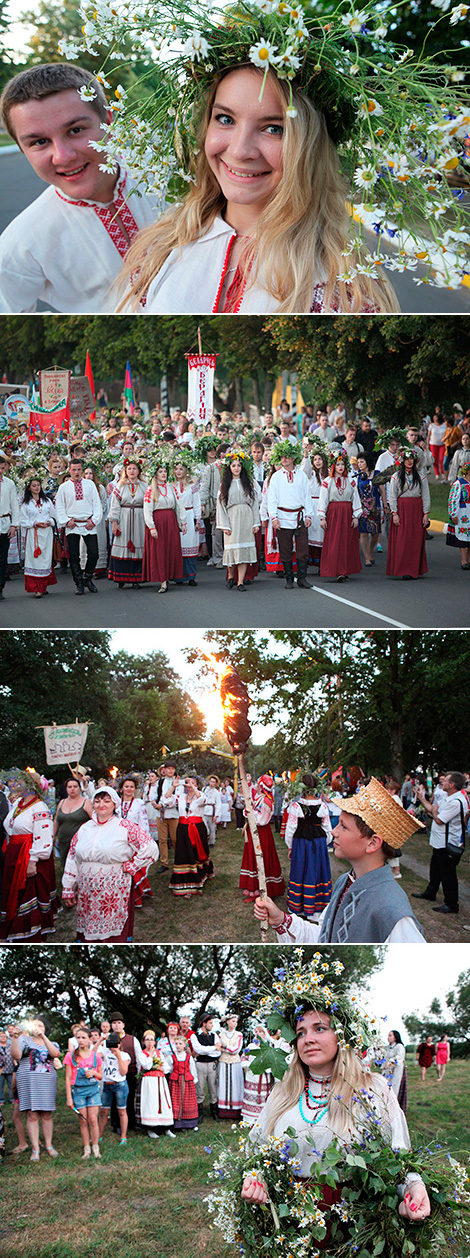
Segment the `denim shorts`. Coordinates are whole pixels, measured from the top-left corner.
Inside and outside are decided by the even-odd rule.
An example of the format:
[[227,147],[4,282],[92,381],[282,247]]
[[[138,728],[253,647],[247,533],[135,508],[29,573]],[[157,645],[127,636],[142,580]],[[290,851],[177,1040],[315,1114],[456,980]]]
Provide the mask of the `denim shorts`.
[[114,1096],[116,1103],[117,1109],[125,1109],[129,1090],[127,1081],[124,1078],[123,1081],[114,1083],[104,1083],[102,1088],[101,1105],[104,1108],[111,1108],[112,1100]]
[[74,1106],[77,1110],[84,1108],[96,1106],[100,1106],[101,1091],[99,1082],[94,1078],[78,1086],[73,1084],[71,1089]]

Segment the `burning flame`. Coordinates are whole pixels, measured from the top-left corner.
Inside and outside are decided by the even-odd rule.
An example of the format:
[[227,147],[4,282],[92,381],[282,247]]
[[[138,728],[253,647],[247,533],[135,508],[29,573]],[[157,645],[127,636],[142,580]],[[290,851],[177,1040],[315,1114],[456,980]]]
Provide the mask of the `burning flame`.
[[217,677],[217,682],[210,691],[205,691],[197,705],[202,713],[205,720],[207,735],[216,730],[223,731],[224,709],[221,701],[220,686],[222,679],[228,670],[228,666],[221,662],[212,652],[203,652],[204,658],[209,661]]
[[109,774],[109,775],[113,780],[114,781],[115,780],[119,771],[118,766],[114,766],[110,769]]

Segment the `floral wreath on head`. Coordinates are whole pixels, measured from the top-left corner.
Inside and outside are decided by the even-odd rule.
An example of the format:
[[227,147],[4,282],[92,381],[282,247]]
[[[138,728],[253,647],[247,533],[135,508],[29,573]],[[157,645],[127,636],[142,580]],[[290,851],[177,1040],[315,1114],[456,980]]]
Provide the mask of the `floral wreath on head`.
[[388,451],[390,441],[393,440],[397,442],[400,448],[407,446],[407,430],[396,427],[390,427],[378,436],[375,442],[374,453],[380,453]]
[[470,458],[467,459],[467,460],[460,465],[459,472],[459,476],[463,474],[464,475],[470,471]]
[[180,464],[184,467],[189,477],[195,478],[195,472],[196,458],[193,450],[186,443],[182,446],[178,446],[172,459],[172,473],[174,478],[175,467]]
[[328,463],[330,451],[330,445],[318,438],[316,434],[308,434],[307,438],[310,448],[309,453],[309,457],[312,458],[316,455],[322,456],[326,461]]
[[[470,116],[463,67],[445,65],[445,38],[440,65],[433,57],[393,44],[378,0],[366,0],[360,9],[331,5],[331,12],[313,13],[285,0],[242,1],[228,8],[209,8],[203,0],[164,0],[156,7],[151,0],[100,0],[97,4],[83,0],[80,9],[83,20],[83,41],[64,39],[58,44],[62,55],[74,62],[85,52],[99,57],[99,45],[107,51],[97,80],[109,90],[109,65],[116,61],[146,67],[127,92],[120,84],[110,105],[115,116],[102,141],[91,144],[106,155],[102,169],[112,172],[123,154],[140,187],[165,206],[181,197],[182,189],[195,178],[198,144],[198,126],[205,106],[205,93],[225,72],[247,65],[262,71],[261,98],[268,70],[287,86],[286,126],[295,125],[297,111],[293,89],[306,95],[322,114],[348,180],[361,194],[351,227],[362,242],[363,223],[377,233],[377,251],[362,250],[362,260],[346,262],[340,278],[346,282],[362,272],[375,276],[377,266],[400,271],[414,269],[422,262],[428,269],[422,282],[457,288],[469,268],[469,210],[460,200],[462,189],[450,190],[446,177],[464,166]],[[432,0],[442,11],[431,28],[448,20],[453,27],[467,18],[468,5],[456,4],[447,15],[452,0]],[[93,83],[78,89],[82,100],[94,99]],[[382,239],[397,247],[393,257],[381,251]],[[347,244],[342,257],[348,259],[351,249]],[[445,232],[439,225],[445,215]],[[121,51],[131,44],[131,54]]]
[[349,474],[351,470],[351,461],[349,457],[342,448],[340,449],[331,449],[327,455],[328,463],[329,463],[330,475],[333,476],[336,465],[338,461],[342,460],[345,466],[345,470],[346,474]]
[[212,449],[216,452],[222,441],[214,434],[203,434],[194,444],[193,451],[196,461],[206,464],[208,463],[207,456],[208,450]]
[[251,455],[237,445],[237,447],[226,452],[223,457],[221,464],[222,468],[230,467],[233,461],[238,460],[247,473],[251,481],[253,478],[253,459]]
[[164,469],[167,474],[167,480],[170,481],[174,479],[172,453],[167,445],[148,461],[147,474],[149,482],[152,482],[156,477],[158,470]]
[[269,459],[270,464],[274,466],[276,463],[280,463],[283,457],[291,458],[296,466],[301,463],[303,456],[299,443],[294,443],[287,439],[283,441],[278,441],[272,449]]
[[406,458],[412,458],[416,464],[418,460],[418,452],[416,448],[409,445],[406,442],[400,449],[395,457],[395,464],[398,468],[403,463]]

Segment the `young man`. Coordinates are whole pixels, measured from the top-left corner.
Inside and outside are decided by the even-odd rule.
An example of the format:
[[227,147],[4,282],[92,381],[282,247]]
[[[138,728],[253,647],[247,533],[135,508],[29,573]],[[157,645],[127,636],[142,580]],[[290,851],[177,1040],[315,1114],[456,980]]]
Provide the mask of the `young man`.
[[220,1040],[217,1034],[213,1032],[213,1018],[211,1014],[206,1014],[200,1019],[197,1032],[192,1033],[189,1042],[196,1059],[197,1071],[197,1079],[196,1090],[200,1123],[202,1121],[205,1089],[206,1083],[208,1088],[211,1116],[218,1122],[217,1091],[218,1057],[220,1057],[221,1047]]
[[176,834],[179,816],[179,811],[177,805],[165,805],[165,796],[172,795],[175,789],[179,784],[179,778],[176,774],[176,763],[172,761],[167,761],[164,766],[164,776],[160,800],[160,809],[161,817],[158,823],[158,840],[160,856],[160,865],[156,873],[168,871],[169,867],[168,847],[170,841],[174,848],[176,841]]
[[[124,166],[109,172],[99,168],[107,161],[104,153],[91,146],[103,139],[102,123],[109,123],[113,117],[102,88],[89,72],[67,64],[41,65],[21,72],[7,84],[1,98],[2,122],[41,179],[51,185],[7,227],[0,240],[0,312],[5,313],[34,312],[39,298],[61,313],[106,313],[115,310],[118,298],[111,290],[134,235],[155,220],[155,211],[147,195],[129,196],[135,186]],[[83,98],[81,91],[92,86],[94,98]]]
[[333,832],[335,856],[351,861],[351,870],[336,881],[331,899],[317,924],[305,922],[302,918],[282,912],[269,898],[256,900],[255,915],[259,920],[267,920],[276,932],[280,943],[424,943],[421,927],[414,916],[407,896],[397,883],[387,862],[415,831],[425,828],[392,798],[380,782],[372,777],[370,783],[352,797],[338,802],[341,809],[339,821]]
[[433,911],[445,914],[457,914],[459,910],[459,900],[457,870],[457,865],[460,858],[459,853],[463,854],[465,838],[465,818],[468,812],[468,800],[464,789],[466,780],[463,774],[457,771],[444,774],[442,780],[442,790],[437,799],[435,790],[432,805],[426,798],[423,786],[419,787],[417,793],[423,808],[433,818],[430,833],[430,844],[432,851],[428,885],[423,893],[414,893],[414,898],[435,901],[441,882],[444,896],[444,904],[435,907]]
[[280,454],[281,469],[273,474],[268,491],[268,510],[273,528],[277,530],[280,557],[283,564],[286,581],[286,588],[293,589],[293,540],[295,534],[297,567],[297,585],[301,588],[312,588],[306,577],[308,554],[308,529],[311,523],[312,513],[312,503],[309,479],[299,467],[294,468],[294,459],[300,461],[301,451],[298,444],[289,454],[288,442],[284,441],[276,447]]
[[[65,481],[59,488],[56,500],[57,520],[59,527],[65,527],[70,558],[70,566],[78,595],[83,595],[85,586],[92,593],[97,592],[97,588],[92,579],[98,558],[97,526],[103,515],[100,499],[93,481],[82,479],[82,461],[75,457],[69,463],[70,480]],[[87,553],[86,570],[82,571],[80,557],[80,538],[83,538]]]
[[9,547],[11,538],[15,535],[16,529],[19,525],[19,504],[17,492],[14,482],[4,474],[7,467],[7,461],[4,454],[0,451],[0,600],[4,599],[3,591],[6,579]]

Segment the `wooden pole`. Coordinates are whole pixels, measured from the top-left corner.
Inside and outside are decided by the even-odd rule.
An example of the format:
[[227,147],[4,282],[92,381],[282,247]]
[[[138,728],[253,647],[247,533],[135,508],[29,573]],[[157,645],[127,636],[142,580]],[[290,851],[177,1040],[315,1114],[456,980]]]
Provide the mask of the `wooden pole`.
[[199,326],[197,331],[198,337],[198,343],[199,355],[202,355],[202,344],[201,331]]
[[[250,790],[247,780],[243,754],[239,754],[238,759],[238,770],[243,793],[248,821],[254,848],[258,877],[260,896],[265,900],[267,896],[267,891],[264,861]],[[261,943],[267,943],[269,927],[268,921],[260,922]]]

